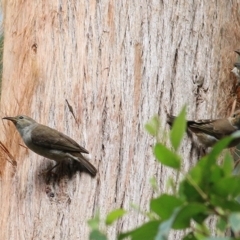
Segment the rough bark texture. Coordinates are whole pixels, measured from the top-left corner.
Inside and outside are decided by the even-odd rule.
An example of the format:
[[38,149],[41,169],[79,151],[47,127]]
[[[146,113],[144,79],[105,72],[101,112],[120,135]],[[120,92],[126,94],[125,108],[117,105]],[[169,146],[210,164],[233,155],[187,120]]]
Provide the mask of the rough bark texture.
[[[1,116],[14,116],[21,113],[29,115],[38,121],[64,132],[89,150],[91,154],[91,161],[98,169],[97,177],[92,179],[89,175],[77,173],[71,180],[64,178],[58,183],[47,184],[38,173],[47,167],[50,161],[42,158],[20,146],[21,140],[13,125],[6,122],[1,124],[1,140],[17,161],[17,168],[6,161],[7,155],[1,150],[0,213],[0,239],[88,239],[89,229],[86,222],[98,209],[102,217],[112,209],[122,207],[129,210],[132,202],[147,211],[149,199],[155,195],[148,180],[154,175],[159,182],[160,189],[164,191],[166,180],[174,173],[155,162],[151,147],[154,141],[144,130],[144,125],[148,119],[156,113],[162,117],[162,123],[165,129],[166,111],[177,114],[183,105],[188,104],[188,118],[207,118],[225,115],[233,85],[233,80],[229,70],[233,65],[235,57],[233,50],[239,47],[239,1],[172,1],[147,0],[117,1],[112,0],[88,1],[34,1],[30,0],[22,1],[11,0],[4,3],[5,24],[4,29],[5,37],[3,77],[1,101]],[[114,239],[118,231],[131,229],[144,222],[144,217],[132,210],[130,213],[108,230],[109,239]],[[180,150],[185,159],[184,169],[196,161],[196,152],[187,138]],[[77,119],[77,124],[66,105],[65,98],[71,104]],[[180,233],[172,235],[171,239],[179,239]]]

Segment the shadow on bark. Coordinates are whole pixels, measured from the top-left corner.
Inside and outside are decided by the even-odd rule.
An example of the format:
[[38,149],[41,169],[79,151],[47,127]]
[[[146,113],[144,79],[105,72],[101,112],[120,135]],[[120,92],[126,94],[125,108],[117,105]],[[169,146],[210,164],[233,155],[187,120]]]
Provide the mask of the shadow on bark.
[[78,162],[73,160],[67,160],[69,161],[64,161],[62,162],[55,168],[51,171],[48,170],[52,168],[57,164],[55,163],[49,162],[49,163],[45,169],[41,167],[40,168],[45,170],[39,171],[39,176],[42,177],[43,181],[47,184],[51,184],[56,185],[54,184],[59,184],[61,180],[66,179],[71,180],[75,174],[80,174],[85,173],[83,174],[88,174],[91,176],[87,170]]

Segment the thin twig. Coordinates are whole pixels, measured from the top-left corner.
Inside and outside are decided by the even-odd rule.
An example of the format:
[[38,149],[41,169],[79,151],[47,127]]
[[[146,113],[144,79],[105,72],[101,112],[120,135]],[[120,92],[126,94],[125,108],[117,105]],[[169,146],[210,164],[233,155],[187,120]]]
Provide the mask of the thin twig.
[[17,163],[15,159],[11,153],[9,151],[5,145],[0,141],[0,147],[8,156],[12,161],[9,161],[8,158],[6,160],[12,164],[13,166],[17,166]]

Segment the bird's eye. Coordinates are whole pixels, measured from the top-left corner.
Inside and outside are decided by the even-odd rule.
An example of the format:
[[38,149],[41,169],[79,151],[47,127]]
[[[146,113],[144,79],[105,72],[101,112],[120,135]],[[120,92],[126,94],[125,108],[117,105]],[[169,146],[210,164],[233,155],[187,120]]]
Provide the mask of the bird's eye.
[[19,119],[23,119],[23,116],[20,116]]

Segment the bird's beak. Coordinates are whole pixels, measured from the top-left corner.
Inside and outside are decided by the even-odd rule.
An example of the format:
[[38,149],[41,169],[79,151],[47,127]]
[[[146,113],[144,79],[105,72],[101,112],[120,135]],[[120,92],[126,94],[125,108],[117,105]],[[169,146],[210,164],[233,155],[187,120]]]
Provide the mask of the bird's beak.
[[15,125],[17,122],[17,121],[16,117],[3,117],[5,118],[1,118],[4,119],[9,120],[13,122]]
[[240,49],[238,49],[234,51],[236,52],[236,53],[240,55]]

